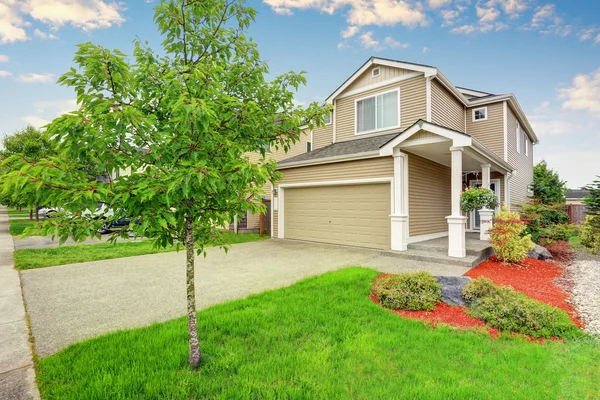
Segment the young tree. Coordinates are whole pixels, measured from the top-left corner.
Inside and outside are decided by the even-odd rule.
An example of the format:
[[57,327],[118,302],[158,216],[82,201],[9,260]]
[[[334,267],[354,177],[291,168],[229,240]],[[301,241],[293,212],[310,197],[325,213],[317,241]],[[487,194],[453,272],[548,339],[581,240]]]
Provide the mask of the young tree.
[[[591,193],[583,198],[583,203],[587,205],[587,214],[595,216],[600,216],[600,180],[595,180],[594,182],[586,187]],[[600,178],[600,176],[597,177]]]
[[548,167],[546,162],[543,159],[541,162],[534,166],[533,177],[533,182],[530,187],[533,193],[533,199],[537,200],[543,204],[561,203],[565,203],[566,199],[565,195],[567,190],[565,182],[560,179],[558,173]]
[[[164,38],[161,51],[155,52],[146,44],[136,40],[132,59],[116,49],[112,51],[89,43],[80,45],[74,60],[77,65],[58,80],[76,91],[79,110],[57,118],[47,127],[62,151],[76,159],[83,152],[94,155],[110,176],[115,176],[118,171],[129,170],[130,174],[106,182],[88,181],[77,163],[66,163],[59,158],[34,163],[15,158],[7,160],[17,171],[11,173],[4,186],[4,190],[27,196],[31,201],[38,196],[51,203],[63,205],[67,213],[44,223],[44,230],[65,240],[70,233],[76,241],[94,235],[103,222],[86,218],[84,213],[74,212],[94,208],[98,202],[104,202],[115,215],[105,214],[107,222],[128,217],[135,219],[130,228],[136,235],[151,238],[158,247],[182,242],[186,250],[186,292],[190,355],[189,365],[196,368],[200,360],[196,315],[194,264],[194,248],[200,255],[208,241],[226,246],[219,228],[234,217],[249,211],[255,213],[264,211],[264,206],[253,199],[260,197],[263,185],[278,178],[275,162],[265,159],[265,146],[289,148],[301,135],[299,127],[307,121],[321,125],[328,110],[313,103],[305,109],[296,107],[293,102],[294,93],[305,80],[303,73],[287,73],[268,80],[269,68],[260,58],[255,44],[245,34],[256,13],[241,0],[163,0],[155,9],[155,20]],[[258,163],[251,163],[245,154],[258,151],[262,156]]]

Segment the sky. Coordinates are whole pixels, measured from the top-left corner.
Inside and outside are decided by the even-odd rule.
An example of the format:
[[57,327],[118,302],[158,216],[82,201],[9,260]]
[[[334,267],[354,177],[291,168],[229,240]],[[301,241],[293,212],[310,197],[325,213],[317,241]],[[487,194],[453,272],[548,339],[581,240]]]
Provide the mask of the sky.
[[[534,161],[546,160],[572,188],[591,183],[600,172],[600,0],[249,0],[248,4],[258,11],[256,20],[249,30],[273,76],[289,71],[306,71],[307,84],[296,93],[297,104],[320,103],[371,56],[383,57],[435,66],[456,85],[493,93],[514,93],[528,117],[541,142],[534,149]],[[39,127],[61,114],[76,108],[74,91],[56,84],[58,77],[69,69],[78,43],[91,42],[130,54],[136,36],[159,48],[161,39],[153,20],[153,8],[157,2],[150,0],[0,0],[0,135],[9,134],[30,124]]]

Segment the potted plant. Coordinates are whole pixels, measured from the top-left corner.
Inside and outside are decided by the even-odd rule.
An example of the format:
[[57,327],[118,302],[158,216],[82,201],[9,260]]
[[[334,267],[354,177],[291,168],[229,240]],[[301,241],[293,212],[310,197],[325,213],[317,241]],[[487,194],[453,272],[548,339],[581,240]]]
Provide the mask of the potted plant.
[[479,210],[480,218],[480,240],[489,240],[489,235],[488,231],[492,226],[492,222],[493,210],[497,208],[499,204],[498,199],[494,192],[488,188],[478,187],[480,188],[467,188],[461,195],[461,209],[466,212],[475,210]]

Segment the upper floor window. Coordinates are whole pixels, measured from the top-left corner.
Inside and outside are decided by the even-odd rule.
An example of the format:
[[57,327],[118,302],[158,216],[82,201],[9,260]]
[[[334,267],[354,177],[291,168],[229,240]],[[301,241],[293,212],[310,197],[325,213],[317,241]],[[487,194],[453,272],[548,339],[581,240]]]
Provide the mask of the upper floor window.
[[312,150],[312,143],[310,142],[306,142],[306,152],[311,152]]
[[270,144],[267,143],[267,144],[260,145],[258,151],[260,151],[260,149],[264,149],[264,152],[267,153],[271,153],[271,148]]
[[372,70],[372,77],[374,78],[379,76],[380,74],[380,69],[381,68],[377,67]]
[[524,148],[525,152],[525,156],[529,157],[529,141],[527,137],[525,137]]
[[356,128],[356,134],[363,134],[391,128],[400,127],[400,121],[399,99],[400,93],[398,89],[386,92],[365,98],[359,99],[355,101],[356,118],[355,122]]
[[487,120],[488,115],[487,112],[487,107],[483,107],[481,108],[473,109],[472,112],[472,120],[473,122]]
[[331,113],[329,113],[324,116],[325,124],[326,125],[327,125],[331,124],[332,120]]
[[518,121],[516,123],[516,149],[517,153],[521,154],[521,134],[520,125]]

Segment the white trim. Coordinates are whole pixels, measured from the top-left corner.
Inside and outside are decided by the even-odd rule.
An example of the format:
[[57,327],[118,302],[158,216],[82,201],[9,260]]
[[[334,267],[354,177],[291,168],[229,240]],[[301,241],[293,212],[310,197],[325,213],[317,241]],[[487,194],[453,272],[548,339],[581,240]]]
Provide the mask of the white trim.
[[380,67],[376,67],[372,69],[372,76],[373,78],[381,76],[380,75]]
[[470,136],[441,126],[432,124],[421,120],[414,124],[399,135],[380,148],[380,156],[386,156],[393,155],[393,149],[421,130],[425,130],[453,141],[453,146],[469,146],[475,142]]
[[313,143],[314,133],[312,129],[311,128],[310,135],[310,140],[311,144]]
[[446,89],[448,90],[465,106],[469,104],[469,100],[447,79],[440,71],[437,71],[437,73],[435,76]]
[[508,161],[508,124],[507,120],[508,116],[507,111],[507,103],[505,100],[503,103],[503,121],[504,143],[504,161]]
[[449,236],[447,231],[444,232],[436,233],[432,234],[428,234],[415,236],[409,236],[407,240],[408,245],[409,244],[440,238]]
[[[354,99],[354,135],[356,136],[379,132],[392,129],[398,129],[401,125],[401,117],[400,92],[400,88],[395,88],[387,91],[379,92],[360,98]],[[398,106],[397,124],[395,125],[381,128],[377,128],[377,98],[386,94],[396,92],[397,96]],[[357,112],[357,106],[358,102],[363,101],[371,98],[375,98],[375,115],[376,129],[372,130],[359,132],[357,131],[358,127],[357,122],[358,117]]]
[[[472,122],[477,122],[486,121],[488,118],[488,108],[486,107],[479,107],[471,110],[472,112]],[[485,110],[485,118],[479,119],[475,119],[475,111]]]
[[427,122],[432,122],[432,92],[431,83],[432,77],[428,77],[427,79],[426,77],[426,118]]
[[[490,184],[493,183],[495,184],[495,191],[494,191],[499,202],[501,202],[501,200],[500,179],[490,179]],[[469,211],[470,215],[470,230],[479,232],[481,230],[478,228],[474,227],[475,218],[474,216],[475,210]],[[473,184],[476,183],[482,183],[482,179],[473,179],[469,180],[469,187],[474,187]],[[499,210],[497,209],[501,206],[497,207],[495,211]],[[506,187],[505,189],[505,194],[506,192]]]
[[527,157],[529,157],[529,140],[525,135],[524,142],[524,155]]
[[436,136],[437,137],[432,137],[416,139],[411,139],[405,140],[402,144],[402,148],[417,146],[422,145],[431,144],[450,141],[450,139],[444,137]]
[[332,143],[335,143],[336,141],[336,118],[336,102],[334,99],[333,104],[333,130],[332,139]]
[[285,234],[284,229],[285,229],[284,216],[284,198],[285,190],[291,188],[313,187],[334,186],[340,186],[362,184],[369,184],[390,183],[390,192],[392,193],[390,201],[390,208],[393,204],[393,191],[391,186],[393,185],[393,177],[386,177],[384,178],[354,179],[350,180],[326,181],[297,183],[289,184],[279,184],[278,189],[278,197],[279,201],[278,208],[278,238],[282,239],[285,238]]
[[467,133],[467,107],[465,106],[463,106],[464,114],[464,132]]
[[504,204],[508,206],[509,204],[509,180],[510,174],[505,174],[504,177]]
[[273,238],[274,236],[274,229],[273,231],[274,225],[274,208],[273,195],[274,185],[272,182],[270,185],[271,188],[270,193],[270,206],[271,210],[270,223],[270,237]]
[[332,124],[333,118],[331,111],[329,114],[328,112],[329,118],[329,123],[326,122],[324,125],[327,126]]
[[463,95],[467,95],[477,97],[482,97],[491,95],[491,93],[483,92],[470,89],[468,89],[457,87],[457,90],[463,94]]
[[378,150],[366,152],[356,153],[345,155],[335,156],[324,158],[293,162],[282,164],[278,164],[277,169],[283,169],[309,165],[335,163],[335,162],[350,161],[361,159],[365,159],[381,157],[381,156]]
[[414,78],[421,75],[421,73],[409,73],[400,76],[369,85],[356,89],[347,92],[339,95],[334,101],[340,99],[359,94],[373,90],[406,80]]

